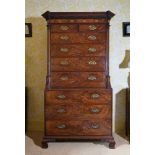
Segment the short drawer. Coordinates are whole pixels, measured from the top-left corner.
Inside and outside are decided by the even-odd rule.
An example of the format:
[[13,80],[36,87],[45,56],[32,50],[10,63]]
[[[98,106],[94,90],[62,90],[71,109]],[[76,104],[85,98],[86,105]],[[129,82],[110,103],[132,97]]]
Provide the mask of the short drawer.
[[106,25],[108,24],[80,24],[79,27],[79,31],[82,32],[100,32],[107,31],[108,26]]
[[76,24],[52,24],[51,27],[51,32],[78,32],[78,25]]
[[105,88],[106,86],[106,77],[104,72],[52,72],[51,82],[51,86],[54,87],[68,88],[85,87],[85,88],[90,87],[100,87]]
[[112,103],[112,90],[110,89],[105,89],[99,88],[97,89],[93,88],[95,89],[90,88],[92,89],[53,89],[49,91],[46,91],[45,94],[46,104],[59,104],[76,103],[80,103],[86,105],[99,105],[97,104],[104,105],[106,104],[111,105]]
[[91,33],[51,33],[51,43],[57,43],[61,44],[62,42],[62,44],[73,43],[101,43],[105,42],[107,37],[106,32],[98,33],[94,33],[95,32]]
[[106,54],[106,43],[102,43],[104,44],[81,44],[83,45],[79,44],[72,44],[66,45],[62,44],[56,45],[58,44],[51,44],[51,56],[54,57],[66,57],[71,56],[69,57],[84,56],[105,56]]
[[88,120],[90,119],[76,120],[67,119],[69,120],[64,119],[66,120],[58,120],[46,121],[46,135],[55,135],[53,136],[60,135],[85,135],[83,136],[90,135],[103,135],[110,136],[111,134],[111,130],[112,128],[111,123],[111,119],[94,119]]
[[105,71],[105,57],[79,57],[77,58],[51,58],[51,71]]

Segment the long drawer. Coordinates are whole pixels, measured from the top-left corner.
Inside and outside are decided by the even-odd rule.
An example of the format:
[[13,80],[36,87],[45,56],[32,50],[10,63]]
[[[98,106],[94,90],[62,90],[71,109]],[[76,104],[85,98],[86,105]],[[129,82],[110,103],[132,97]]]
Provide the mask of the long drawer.
[[72,117],[80,119],[81,118],[105,118],[103,119],[111,118],[111,105],[84,105],[80,103],[74,102],[73,103],[61,104],[57,104],[59,105],[54,104],[46,105],[45,108],[46,120],[63,119],[74,118]]
[[107,37],[107,33],[106,32],[98,33],[93,32],[91,33],[51,33],[51,43],[61,43],[59,44],[63,43],[61,44],[72,43],[101,43],[105,42]]
[[51,56],[58,57],[66,57],[71,56],[69,57],[84,56],[105,56],[106,52],[106,47],[105,43],[101,44],[81,44],[83,45],[79,44],[62,44],[56,45],[58,44],[52,44],[50,50],[51,48]]
[[54,71],[105,71],[105,57],[80,57],[76,58],[51,58],[51,70]]
[[54,87],[69,88],[86,87],[84,88],[95,87],[100,87],[105,88],[106,86],[106,77],[104,72],[52,72],[51,82],[51,86]]
[[111,127],[112,129],[111,123],[111,119],[94,119],[88,120],[90,119],[74,120],[68,120],[64,119],[66,120],[58,120],[46,121],[46,135],[55,135],[53,136],[60,135],[58,136],[63,135],[85,135],[83,136],[90,135],[103,135],[110,136],[111,134]]
[[90,88],[92,89],[53,89],[45,92],[45,96],[46,104],[59,104],[76,103],[74,102],[85,104],[91,104],[95,105],[100,104],[110,104],[111,106],[112,100],[112,90],[110,89],[102,89],[100,88],[94,89]]

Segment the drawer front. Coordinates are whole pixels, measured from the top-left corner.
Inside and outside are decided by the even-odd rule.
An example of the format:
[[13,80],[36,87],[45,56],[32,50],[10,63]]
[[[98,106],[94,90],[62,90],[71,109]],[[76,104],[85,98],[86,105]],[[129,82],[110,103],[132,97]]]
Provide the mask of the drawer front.
[[89,120],[90,119],[78,120],[68,120],[64,119],[66,120],[58,120],[46,121],[46,135],[82,135],[103,135],[110,136],[111,134],[111,119],[96,119],[98,120],[93,119]]
[[106,47],[105,43],[101,44],[92,44],[94,45],[86,44],[82,44],[84,45],[78,44],[73,44],[67,45],[61,44],[57,45],[53,44],[51,46],[51,56],[58,57],[63,57],[74,56],[72,57],[81,56],[105,56],[106,52]]
[[100,32],[107,31],[107,27],[108,28],[106,24],[80,24],[79,27],[79,31],[84,32]]
[[52,72],[51,82],[51,86],[54,87],[59,87],[63,88],[71,87],[69,88],[82,87],[86,87],[84,88],[91,87],[101,87],[105,88],[106,86],[106,78],[105,73],[101,72]]
[[110,119],[111,117],[111,105],[90,105],[88,106],[80,103],[72,102],[74,103],[60,104],[57,105],[55,104],[46,105],[45,109],[46,113],[45,111],[46,116],[46,120],[62,119],[73,118],[79,118],[77,119],[84,118],[90,118],[90,119],[95,117],[96,118],[103,118]]
[[53,24],[51,27],[51,32],[78,32],[78,25],[76,24]]
[[104,104],[102,105],[107,104],[111,105],[112,103],[112,93],[111,89],[101,89],[97,88],[99,89],[82,89],[84,90],[78,89],[58,89],[60,90],[54,89],[50,91],[46,91],[45,96],[46,100],[46,104],[59,104],[76,103],[81,103],[86,105],[93,104],[91,105]]
[[60,43],[64,44],[69,43],[101,43],[105,42],[106,38],[106,32],[101,32],[103,33],[51,33],[51,43]]
[[51,58],[51,70],[54,71],[105,71],[105,57],[81,57],[77,58]]

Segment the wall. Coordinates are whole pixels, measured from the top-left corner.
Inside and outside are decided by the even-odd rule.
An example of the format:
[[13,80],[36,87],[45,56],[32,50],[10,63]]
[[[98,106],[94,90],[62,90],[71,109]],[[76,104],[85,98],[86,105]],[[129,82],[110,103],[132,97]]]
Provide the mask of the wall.
[[[29,105],[28,110],[29,113],[28,118],[28,130],[43,130],[43,92],[45,83],[46,67],[46,24],[45,20],[41,16],[41,14],[48,10],[51,11],[65,12],[78,11],[76,12],[85,11],[105,11],[109,10],[116,14],[111,20],[110,37],[110,70],[111,82],[113,90],[113,108],[114,106],[113,115],[114,122],[113,120],[114,129],[115,131],[115,121],[116,107],[119,107],[115,104],[121,104],[116,102],[116,95],[124,88],[128,87],[127,80],[128,73],[128,69],[119,69],[119,65],[122,61],[124,57],[126,49],[129,49],[129,37],[122,37],[122,22],[130,21],[129,12],[130,11],[129,4],[129,0],[73,0],[75,1],[67,0],[51,0],[53,1],[45,0],[26,0],[26,22],[31,22],[33,26],[33,38],[26,38],[26,84],[28,87],[28,97],[29,95],[28,102]],[[124,122],[124,109],[123,112],[116,116],[123,119],[118,119],[117,124],[117,130],[120,130],[125,126],[121,124],[125,123]],[[124,108],[124,105],[120,106],[120,107]]]

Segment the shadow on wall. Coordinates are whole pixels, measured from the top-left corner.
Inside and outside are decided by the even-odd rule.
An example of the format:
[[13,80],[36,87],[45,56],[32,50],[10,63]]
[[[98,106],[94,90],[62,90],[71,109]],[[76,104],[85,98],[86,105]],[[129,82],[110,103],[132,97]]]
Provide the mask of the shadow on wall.
[[43,18],[39,18],[31,17],[30,18],[26,18],[25,21],[27,23],[32,23],[32,37],[26,37],[25,40],[25,72],[26,78],[25,76],[26,81],[25,81],[27,89],[27,97],[28,95],[27,102],[27,119],[26,117],[27,127],[28,131],[43,131],[43,116],[44,94],[45,80],[46,74],[47,44],[46,22]]
[[126,105],[126,89],[123,89],[116,94],[116,100],[115,115],[115,132],[120,135],[120,136],[125,137],[125,121],[126,107],[125,109]]

